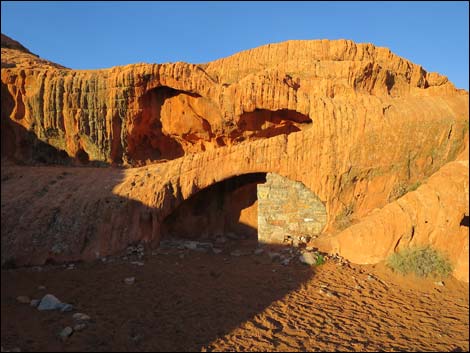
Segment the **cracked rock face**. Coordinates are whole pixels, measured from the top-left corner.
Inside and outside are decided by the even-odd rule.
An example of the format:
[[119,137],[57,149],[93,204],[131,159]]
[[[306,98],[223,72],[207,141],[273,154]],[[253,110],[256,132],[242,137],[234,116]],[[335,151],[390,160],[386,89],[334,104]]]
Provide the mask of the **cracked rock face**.
[[[126,166],[132,168],[73,168],[65,173],[38,168],[29,174],[14,166],[2,173],[2,264],[11,260],[17,264],[39,264],[51,259],[59,261],[96,258],[125,248],[132,242],[158,243],[164,221],[188,199],[217,182],[251,173],[276,173],[304,185],[314,193],[325,206],[327,217],[324,232],[335,232],[355,223],[395,199],[418,183],[423,183],[448,162],[454,161],[463,150],[468,139],[468,92],[457,88],[442,75],[426,72],[422,67],[391,53],[389,49],[345,40],[291,41],[263,46],[200,65],[180,62],[167,64],[137,64],[98,70],[72,70],[37,57],[15,41],[2,35],[1,103],[2,159],[25,163],[43,163],[86,166]],[[240,213],[249,221],[257,218],[249,211]]]

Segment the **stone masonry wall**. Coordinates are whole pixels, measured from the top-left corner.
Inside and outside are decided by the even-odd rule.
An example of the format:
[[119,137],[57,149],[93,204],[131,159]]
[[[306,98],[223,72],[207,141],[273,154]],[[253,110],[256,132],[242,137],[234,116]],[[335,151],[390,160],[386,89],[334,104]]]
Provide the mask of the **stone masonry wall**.
[[276,244],[291,243],[296,246],[300,243],[308,241],[309,237],[321,233],[327,222],[327,215],[325,206],[319,198],[300,182],[294,181],[274,173],[268,173],[266,177],[266,183],[257,185],[258,209],[258,239],[259,243]]

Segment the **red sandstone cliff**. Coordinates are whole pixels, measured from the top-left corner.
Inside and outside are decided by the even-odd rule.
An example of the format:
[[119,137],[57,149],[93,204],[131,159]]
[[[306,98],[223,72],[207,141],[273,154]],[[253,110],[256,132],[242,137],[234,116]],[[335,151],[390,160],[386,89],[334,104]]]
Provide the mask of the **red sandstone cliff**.
[[[426,97],[453,97],[451,101],[465,100],[465,92],[457,90],[446,78],[435,73],[426,73],[421,67],[392,54],[387,48],[377,48],[369,44],[355,44],[351,41],[339,40],[335,41],[292,41],[260,47],[203,65],[181,63],[167,64],[139,64],[94,71],[70,70],[37,58],[21,47],[2,48],[2,104],[8,105],[5,118],[32,132],[42,141],[79,159],[83,156],[92,160],[137,165],[180,157],[188,153],[203,151],[252,139],[297,131],[313,120],[314,128],[320,130],[330,129],[333,133],[358,119],[353,114],[393,118],[395,106],[409,104],[409,109],[418,111],[430,105]],[[5,153],[21,160],[33,157],[14,147],[21,143],[16,132],[3,138],[18,140]],[[327,126],[333,113],[343,126]],[[455,107],[451,106],[450,120]]]
[[[180,204],[198,191],[226,178],[247,173],[276,172],[305,184],[324,202],[329,216],[327,230],[335,231],[335,219],[346,209],[353,210],[356,220],[387,204],[398,187],[424,181],[463,150],[468,134],[468,92],[456,89],[444,76],[426,72],[423,68],[395,55],[385,48],[343,40],[321,41],[292,41],[260,47],[202,65],[181,63],[165,64],[137,64],[103,70],[85,71],[70,70],[42,60],[19,48],[2,48],[2,156],[25,162],[37,161],[64,162],[71,158],[82,164],[100,162],[132,166],[151,165],[120,171],[110,169],[98,173],[103,177],[83,178],[84,187],[94,191],[83,196],[72,188],[79,183],[75,176],[70,176],[71,184],[62,180],[64,189],[76,203],[69,211],[62,191],[43,195],[35,203],[40,209],[42,221],[36,212],[25,213],[21,222],[14,218],[35,194],[28,190],[18,198],[14,196],[19,184],[2,193],[2,225],[2,261],[15,253],[17,263],[39,263],[49,258],[78,258],[109,254],[133,241],[158,241],[162,221]],[[58,242],[55,223],[69,229],[60,241],[68,250],[59,254],[50,250]],[[103,200],[115,198],[116,202],[103,204]],[[75,223],[71,222],[77,213],[82,215]],[[32,239],[39,245],[31,248]]]

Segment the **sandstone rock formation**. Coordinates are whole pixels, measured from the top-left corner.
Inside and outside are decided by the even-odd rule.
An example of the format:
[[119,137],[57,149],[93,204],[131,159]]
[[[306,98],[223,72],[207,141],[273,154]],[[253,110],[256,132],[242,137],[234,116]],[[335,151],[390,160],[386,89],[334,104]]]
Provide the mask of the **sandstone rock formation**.
[[441,251],[452,261],[454,268],[454,276],[460,280],[468,282],[469,274],[469,171],[468,148],[456,160],[446,164],[415,191],[409,193],[379,210],[376,210],[356,224],[333,236],[321,238],[311,243],[326,252],[340,253],[354,263],[371,264],[381,261],[394,252],[409,246],[430,245]]
[[[463,151],[468,137],[468,92],[456,89],[443,75],[426,72],[423,68],[393,54],[387,49],[345,40],[292,41],[264,46],[205,64],[138,64],[93,71],[71,70],[39,59],[18,47],[2,49],[2,157],[25,163],[42,162],[86,165],[109,164],[134,168],[71,169],[67,177],[60,179],[60,172],[44,167],[10,167],[10,178],[2,170],[2,190],[2,263],[12,261],[18,264],[42,263],[48,259],[58,260],[88,258],[105,255],[138,241],[158,243],[165,220],[186,200],[216,183],[246,174],[274,172],[304,184],[324,203],[328,218],[325,232],[334,234],[338,229],[337,218],[347,210],[353,222],[384,206],[398,195],[400,188],[424,181]],[[32,180],[25,172],[21,182],[12,177],[32,168],[36,174]],[[52,179],[61,183],[61,190],[47,184]],[[40,192],[45,188],[55,192]]]

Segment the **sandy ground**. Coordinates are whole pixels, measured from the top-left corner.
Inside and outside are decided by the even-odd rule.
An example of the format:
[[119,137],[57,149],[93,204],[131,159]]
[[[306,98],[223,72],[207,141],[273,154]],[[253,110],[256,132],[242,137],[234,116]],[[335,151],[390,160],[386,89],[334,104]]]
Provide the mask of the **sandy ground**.
[[[1,283],[1,346],[6,350],[18,347],[23,351],[323,351],[327,350],[358,351],[469,351],[469,284],[447,279],[444,286],[437,285],[434,280],[424,280],[392,274],[384,265],[364,266],[343,264],[331,259],[321,266],[310,267],[296,261],[286,266],[270,260],[267,255],[230,256],[227,250],[221,254],[205,253],[187,250],[171,249],[152,254],[147,250],[140,266],[118,257],[108,258],[107,262],[77,263],[72,270],[60,265],[2,270]],[[29,305],[17,302],[17,296],[24,295],[38,299],[48,292],[75,306],[74,312],[39,311]],[[62,328],[75,324],[71,314],[76,312],[85,313],[92,317],[84,331],[75,332],[64,342],[57,337]],[[136,277],[133,285],[123,283],[125,277]],[[241,242],[235,245],[247,249],[255,245]]]

